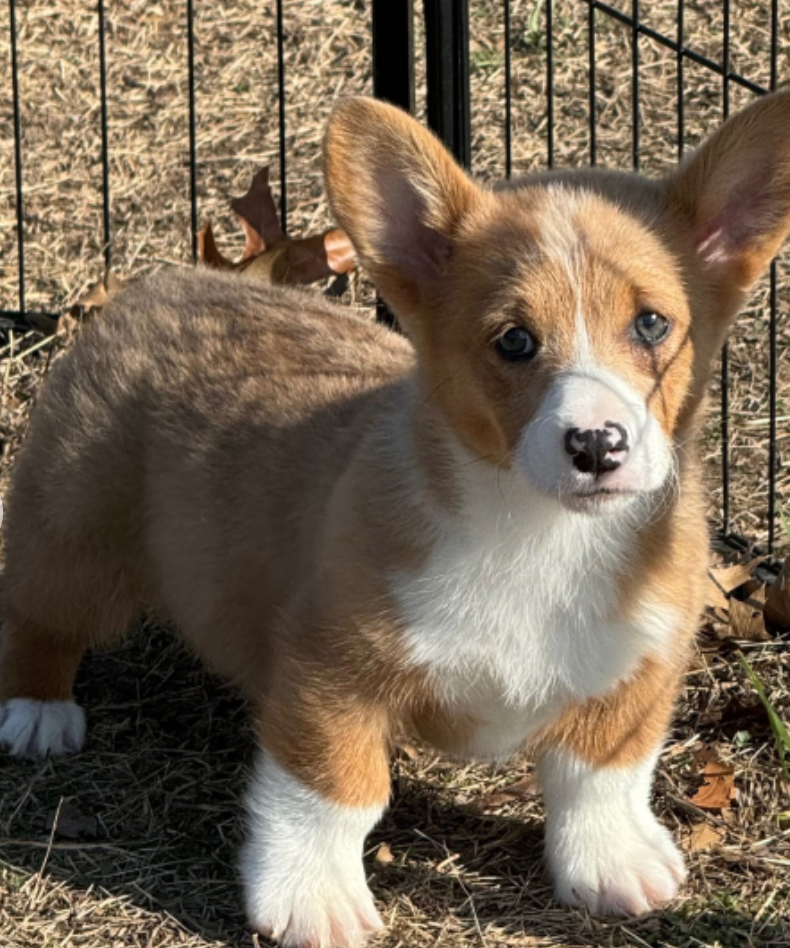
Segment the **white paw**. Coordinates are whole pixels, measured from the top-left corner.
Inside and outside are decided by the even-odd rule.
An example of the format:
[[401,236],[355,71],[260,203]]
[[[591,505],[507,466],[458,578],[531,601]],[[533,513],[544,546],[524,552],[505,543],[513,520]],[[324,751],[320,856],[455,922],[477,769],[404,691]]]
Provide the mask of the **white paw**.
[[44,702],[27,698],[14,698],[0,704],[0,746],[7,747],[11,754],[25,757],[56,755],[78,752],[83,747],[85,736],[85,718],[83,710],[73,701],[58,701]]
[[597,767],[586,764],[567,750],[556,749],[547,753],[540,763],[540,773],[547,809],[546,854],[558,901],[587,908],[593,913],[634,916],[646,913],[673,898],[685,876],[683,860],[668,831],[658,823],[649,806],[650,790],[656,753],[631,766]]
[[381,929],[382,924],[365,880],[362,865],[341,867],[332,864],[331,856],[323,867],[303,865],[303,871],[295,875],[285,866],[267,862],[265,858],[257,858],[252,848],[248,846],[243,855],[242,862],[248,917],[253,928],[260,933],[276,940],[285,948],[352,948],[364,944],[369,935]]
[[240,857],[248,918],[255,931],[279,941],[286,948],[353,948],[363,944],[369,935],[382,927],[365,878],[362,856],[365,837],[381,815],[383,807],[355,808],[332,802],[305,785],[264,753],[259,761],[248,795],[249,837]]
[[668,831],[658,823],[651,813],[646,812],[641,820],[626,817],[620,826],[605,834],[580,834],[576,840],[567,839],[549,857],[555,881],[555,895],[558,900],[573,905],[588,908],[593,914],[636,916],[651,911],[673,898],[686,875],[683,860]]

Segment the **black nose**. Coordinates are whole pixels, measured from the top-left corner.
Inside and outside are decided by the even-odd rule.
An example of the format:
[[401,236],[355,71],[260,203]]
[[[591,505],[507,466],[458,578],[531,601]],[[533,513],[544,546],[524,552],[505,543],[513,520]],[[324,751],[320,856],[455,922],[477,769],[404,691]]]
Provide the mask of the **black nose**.
[[565,435],[565,449],[572,457],[572,463],[577,470],[583,473],[591,473],[597,477],[604,472],[614,470],[622,464],[622,458],[610,456],[619,452],[624,453],[629,450],[627,430],[621,424],[606,420],[604,429],[589,429],[583,431],[577,428],[569,429]]

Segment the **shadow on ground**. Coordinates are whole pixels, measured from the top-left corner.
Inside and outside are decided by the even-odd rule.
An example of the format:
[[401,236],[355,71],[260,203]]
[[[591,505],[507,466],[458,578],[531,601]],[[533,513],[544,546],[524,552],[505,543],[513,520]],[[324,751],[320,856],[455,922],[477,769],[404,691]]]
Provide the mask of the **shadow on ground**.
[[[41,869],[70,892],[96,890],[118,897],[118,911],[126,904],[174,919],[182,931],[210,944],[248,948],[256,942],[245,927],[235,869],[236,852],[241,835],[240,800],[254,747],[243,704],[232,692],[202,670],[167,633],[150,627],[110,652],[87,657],[76,687],[89,719],[87,750],[73,758],[31,763],[0,757],[0,827],[2,862],[22,878]],[[534,799],[513,812],[486,814],[479,807],[480,788],[495,777],[482,768],[467,769],[470,781],[458,780],[456,768],[421,759],[396,763],[392,808],[369,842],[368,866],[373,890],[390,931],[382,945],[545,945],[768,946],[790,945],[790,927],[763,929],[744,906],[719,904],[713,892],[703,911],[692,911],[690,906],[627,924],[600,922],[554,905],[542,870],[540,802]],[[103,948],[105,944],[80,938],[81,929],[92,924],[87,912],[73,910],[60,927],[83,944]],[[51,839],[49,827],[60,805],[65,833]],[[2,907],[14,916],[13,894]],[[54,933],[60,922],[48,919]]]

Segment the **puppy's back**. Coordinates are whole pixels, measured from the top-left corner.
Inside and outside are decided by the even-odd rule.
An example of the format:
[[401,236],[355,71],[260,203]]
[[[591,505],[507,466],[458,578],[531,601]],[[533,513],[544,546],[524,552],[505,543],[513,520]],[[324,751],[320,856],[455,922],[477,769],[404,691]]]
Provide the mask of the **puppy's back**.
[[[205,597],[228,583],[247,562],[263,577],[269,565],[280,564],[266,584],[279,589],[304,552],[306,524],[318,517],[332,486],[365,429],[370,411],[412,367],[412,347],[396,334],[304,291],[253,284],[230,275],[192,269],[160,273],[127,286],[54,368],[41,393],[14,473],[5,534],[7,557],[6,598],[52,619],[82,582],[81,598],[105,604],[121,598],[162,610],[184,625],[217,612],[220,604]],[[45,604],[36,588],[43,569],[48,575]],[[294,523],[293,510],[301,511],[301,523]],[[225,584],[215,582],[226,569]]]

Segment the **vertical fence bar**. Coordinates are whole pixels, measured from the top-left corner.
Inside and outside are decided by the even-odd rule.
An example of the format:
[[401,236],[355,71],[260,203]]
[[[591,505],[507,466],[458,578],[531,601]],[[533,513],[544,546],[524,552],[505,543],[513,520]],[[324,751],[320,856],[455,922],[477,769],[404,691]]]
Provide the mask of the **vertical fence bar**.
[[[721,429],[722,451],[722,510],[723,522],[722,527],[725,537],[729,532],[730,522],[729,415],[729,348],[726,342],[722,349],[721,362]],[[723,119],[727,119],[729,115],[730,30],[730,0],[723,0],[723,40],[722,63],[723,75],[722,79],[723,109]]]
[[439,136],[461,164],[469,169],[471,162],[471,128],[469,72],[469,11],[468,0],[424,0],[426,45],[427,111],[428,124]]
[[14,141],[16,203],[18,262],[18,303],[20,314],[24,315],[26,307],[25,285],[24,222],[23,191],[21,125],[19,83],[19,68],[17,51],[16,8],[15,0],[9,0],[10,34]]
[[98,27],[99,59],[100,99],[100,113],[102,168],[103,235],[105,268],[109,271],[112,261],[111,229],[110,212],[110,181],[107,94],[106,30],[106,21],[104,0],[98,0]]
[[640,13],[639,0],[632,0],[632,34],[631,39],[632,51],[632,165],[634,170],[638,172],[640,165],[640,116],[639,63],[639,35]]
[[194,0],[187,0],[187,34],[188,56],[188,90],[189,112],[189,163],[190,185],[190,217],[192,257],[196,262],[198,253],[198,243],[197,239],[198,227],[197,184],[196,127],[195,65],[194,22]]
[[410,112],[415,110],[414,42],[414,19],[413,0],[372,0],[372,53],[373,93],[376,97],[390,102]]
[[510,4],[509,0],[504,0],[504,52],[505,60],[504,64],[505,72],[505,166],[506,178],[510,179],[512,172],[512,123],[511,74],[511,31]]
[[589,119],[589,139],[590,165],[595,166],[597,159],[596,121],[596,105],[595,101],[596,83],[596,54],[595,31],[595,2],[590,2],[588,6],[588,75],[589,93],[588,97]]
[[[778,369],[777,350],[777,270],[775,261],[771,263],[770,274],[769,345],[769,444],[768,546],[769,552],[773,551],[775,543],[776,500],[777,434],[776,416],[777,412],[777,375]],[[770,50],[770,91],[776,91],[778,76],[777,64],[779,19],[778,0],[771,1]]]
[[768,480],[768,534],[767,539],[769,552],[772,552],[775,544],[775,529],[776,509],[775,504],[777,453],[777,432],[776,428],[777,398],[777,373],[778,369],[777,356],[777,279],[776,262],[772,261],[770,269],[769,300],[769,457]]
[[678,0],[677,15],[677,37],[676,67],[677,73],[677,137],[678,159],[682,160],[684,153],[685,140],[684,83],[684,60],[683,51],[685,40],[685,28],[684,17],[685,11],[684,0]]
[[[414,36],[414,17],[413,0],[373,0],[371,20],[373,91],[375,97],[391,102],[411,113],[415,110]],[[383,300],[377,296],[376,305],[376,314],[378,321],[393,328],[397,326],[397,321]]]
[[277,53],[278,77],[279,133],[280,202],[280,212],[282,231],[287,234],[287,192],[286,169],[286,129],[285,96],[284,43],[283,0],[277,0],[276,7]]
[[545,15],[546,41],[546,71],[547,93],[547,163],[550,170],[554,165],[554,60],[553,37],[553,0],[546,0]]
[[731,24],[730,5],[730,0],[723,0],[722,4],[723,8],[723,22],[722,77],[723,111],[723,117],[725,121],[729,117],[730,105],[730,82],[729,78],[730,68],[730,28]]

